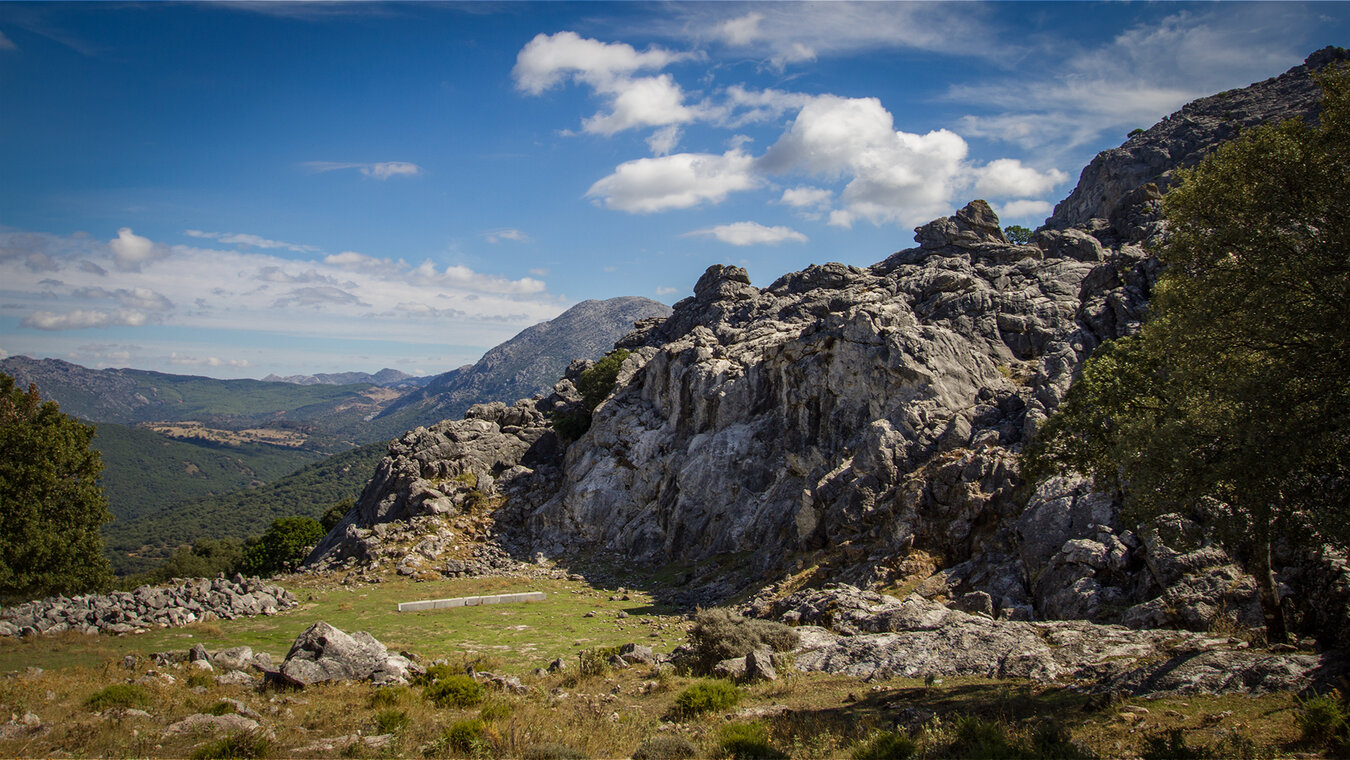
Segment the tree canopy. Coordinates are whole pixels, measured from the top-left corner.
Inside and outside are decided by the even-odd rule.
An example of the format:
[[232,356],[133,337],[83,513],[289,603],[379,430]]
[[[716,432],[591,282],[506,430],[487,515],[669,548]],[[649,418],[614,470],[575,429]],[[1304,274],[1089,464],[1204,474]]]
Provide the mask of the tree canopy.
[[302,516],[278,518],[261,537],[250,539],[243,552],[241,567],[245,574],[266,577],[279,572],[291,570],[298,566],[317,542],[323,537],[325,532],[318,521],[311,518]]
[[1170,235],[1158,257],[1167,265],[1151,299],[1150,314],[1139,334],[1102,346],[1084,365],[1081,377],[1024,455],[1024,474],[1030,481],[1063,468],[1090,474],[1099,488],[1114,490],[1136,516],[1188,510],[1207,502],[1222,515],[1211,522],[1228,548],[1247,562],[1259,581],[1271,640],[1284,636],[1271,569],[1271,543],[1280,538],[1313,546],[1350,546],[1348,473],[1350,466],[1350,206],[1350,72],[1342,69],[1318,77],[1324,93],[1318,126],[1297,120],[1255,128],[1216,150],[1191,171],[1178,171],[1178,182],[1162,201]]
[[98,452],[91,448],[94,428],[60,412],[57,403],[44,401],[34,385],[25,392],[17,387],[13,378],[0,373],[0,600],[13,601],[98,590],[106,587],[112,577],[109,566],[102,554],[101,526],[112,518],[98,482],[103,467]]

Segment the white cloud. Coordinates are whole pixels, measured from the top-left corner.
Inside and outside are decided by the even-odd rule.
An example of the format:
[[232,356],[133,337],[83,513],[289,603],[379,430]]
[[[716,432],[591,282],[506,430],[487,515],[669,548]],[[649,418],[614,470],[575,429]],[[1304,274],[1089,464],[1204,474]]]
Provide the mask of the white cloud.
[[330,254],[323,259],[324,263],[347,270],[360,269],[367,269],[373,267],[379,267],[390,264],[389,260],[384,260],[351,251],[347,251],[336,254]]
[[1016,200],[1001,204],[997,204],[994,208],[1000,219],[1024,219],[1034,217],[1048,217],[1053,210],[1053,206],[1050,202],[1035,200]]
[[681,289],[674,287],[658,286],[655,290],[655,295],[661,296],[670,295],[681,292]]
[[804,234],[784,226],[769,227],[758,223],[744,221],[689,232],[684,236],[706,236],[715,238],[722,242],[737,246],[764,245],[775,245],[785,242],[807,242],[807,238]]
[[273,302],[274,308],[302,307],[319,307],[328,305],[349,306],[370,306],[356,295],[338,287],[324,285],[295,288]]
[[660,76],[618,80],[611,86],[598,91],[608,96],[609,112],[592,116],[583,121],[583,130],[589,133],[610,136],[626,129],[689,123],[699,118],[698,110],[685,105],[683,90],[668,73]]
[[422,173],[423,168],[414,163],[397,161],[393,162],[360,163],[344,162],[310,161],[300,164],[307,170],[316,173],[353,169],[359,170],[362,175],[380,180],[384,180],[396,176],[414,176]]
[[997,159],[975,170],[976,179],[974,189],[976,195],[986,198],[1030,197],[1045,194],[1068,179],[1068,175],[1064,172],[1054,169],[1044,172],[1025,166],[1018,159]]
[[664,156],[670,154],[678,145],[682,136],[682,129],[677,125],[672,124],[657,130],[648,138],[647,143],[653,154],[657,156]]
[[625,43],[608,43],[582,37],[575,32],[563,31],[552,35],[538,34],[518,53],[517,62],[512,72],[517,88],[532,95],[539,95],[573,76],[599,90],[611,88],[617,79],[625,79],[638,71],[649,70],[658,71],[669,64],[690,57],[686,54],[673,53],[659,48],[652,48],[640,53]]
[[0,33],[0,51],[17,51],[18,49],[17,45],[10,40],[1,30]]
[[167,360],[169,364],[179,366],[188,366],[218,368],[218,367],[247,368],[252,364],[246,359],[234,359],[224,360],[214,356],[200,358],[180,355],[173,351]]
[[805,186],[800,186],[792,188],[785,189],[780,199],[780,203],[798,208],[829,208],[833,197],[833,192],[829,189]]
[[131,228],[123,227],[118,230],[118,237],[109,242],[116,266],[125,271],[139,271],[145,263],[167,256],[167,251],[161,246],[157,246],[147,238],[135,235]]
[[50,331],[118,326],[127,326],[138,327],[147,324],[149,320],[145,313],[132,310],[107,311],[75,309],[67,312],[37,311],[30,314],[21,321],[21,326]]
[[967,146],[962,137],[943,129],[921,135],[895,131],[892,117],[876,98],[845,98],[827,95],[817,97],[801,109],[790,128],[758,163],[764,170],[776,173],[799,171],[830,179],[849,178],[840,198],[844,208],[831,217],[831,224],[847,226],[860,217],[875,223],[894,222],[906,225],[921,223],[947,212],[956,190],[964,181]]
[[759,27],[765,17],[763,13],[753,12],[740,17],[729,19],[717,25],[716,30],[718,36],[728,44],[736,46],[744,46],[758,39],[761,35]]
[[737,148],[720,155],[684,153],[660,157],[639,159],[623,163],[610,175],[594,183],[587,193],[587,197],[597,198],[608,208],[635,213],[645,213],[693,207],[705,202],[719,203],[730,193],[760,186],[763,180],[754,173],[754,159]]
[[254,234],[240,233],[205,232],[200,230],[190,229],[185,230],[185,234],[192,237],[216,240],[228,244],[266,249],[284,249],[299,252],[318,252],[319,248],[309,245],[303,245],[268,239]]
[[530,238],[527,234],[520,230],[512,228],[504,228],[487,232],[483,234],[486,241],[495,244],[503,241],[522,242],[529,242]]

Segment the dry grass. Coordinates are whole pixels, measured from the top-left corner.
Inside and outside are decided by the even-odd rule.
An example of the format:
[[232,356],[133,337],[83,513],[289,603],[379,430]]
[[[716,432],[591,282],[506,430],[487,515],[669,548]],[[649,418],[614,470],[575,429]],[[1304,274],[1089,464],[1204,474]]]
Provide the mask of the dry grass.
[[[685,623],[654,606],[649,597],[627,589],[628,601],[612,600],[616,591],[573,582],[547,582],[551,603],[398,615],[391,611],[393,601],[518,590],[542,584],[508,579],[481,579],[432,584],[397,581],[349,590],[324,579],[308,578],[288,582],[305,604],[299,610],[276,618],[232,621],[126,637],[66,635],[0,643],[0,661],[11,671],[0,675],[0,721],[35,713],[41,728],[0,740],[0,756],[187,757],[224,737],[207,732],[167,737],[165,729],[189,715],[220,709],[223,698],[237,699],[259,715],[273,757],[445,756],[456,752],[444,738],[451,726],[471,724],[476,754],[491,758],[524,757],[533,751],[576,752],[592,757],[626,757],[652,736],[682,737],[704,757],[719,755],[719,729],[729,722],[762,725],[772,746],[799,758],[838,758],[874,732],[898,728],[912,733],[947,725],[966,715],[1016,724],[1052,719],[1103,757],[1137,756],[1147,735],[1171,728],[1184,728],[1191,746],[1214,743],[1225,732],[1236,731],[1283,754],[1299,750],[1295,698],[1284,695],[1095,700],[1086,695],[1029,683],[954,678],[933,686],[905,678],[870,684],[846,677],[794,672],[786,667],[779,681],[743,686],[744,697],[736,707],[672,721],[677,694],[698,680],[646,665],[579,675],[576,652],[634,641],[665,651],[683,640]],[[251,686],[221,686],[184,668],[163,668],[175,681],[150,679],[148,717],[122,709],[92,710],[87,701],[106,686],[143,678],[153,666],[145,659],[131,672],[121,666],[123,654],[187,648],[200,640],[210,649],[244,643],[281,658],[294,635],[318,618],[348,630],[369,630],[393,649],[408,649],[429,660],[519,675],[529,691],[518,695],[491,690],[481,705],[440,709],[425,698],[422,687],[378,687],[357,683],[325,685],[294,692],[261,691]],[[559,674],[534,674],[556,656],[570,666]],[[384,747],[368,746],[363,738],[392,733]],[[38,663],[48,671],[31,675],[24,667]]]

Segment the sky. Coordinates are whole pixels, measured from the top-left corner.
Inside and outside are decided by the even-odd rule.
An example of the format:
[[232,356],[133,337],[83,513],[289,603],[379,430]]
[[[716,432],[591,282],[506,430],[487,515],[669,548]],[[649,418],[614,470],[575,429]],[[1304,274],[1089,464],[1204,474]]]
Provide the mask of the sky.
[[712,263],[744,266],[758,287],[815,262],[869,265],[913,244],[913,228],[984,197],[1007,223],[1035,228],[1071,190],[1089,159],[1196,98],[1281,74],[1324,45],[1350,43],[1350,3],[527,3],[0,3],[0,354],[58,358],[91,367],[127,367],[225,378],[394,369],[432,375],[475,361],[485,350],[583,300],[635,295],[674,304]]

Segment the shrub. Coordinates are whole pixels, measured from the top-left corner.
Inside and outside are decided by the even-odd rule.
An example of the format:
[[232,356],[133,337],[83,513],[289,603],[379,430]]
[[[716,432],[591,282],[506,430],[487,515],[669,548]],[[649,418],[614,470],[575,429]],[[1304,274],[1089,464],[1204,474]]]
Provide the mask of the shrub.
[[1128,137],[1132,137],[1143,134],[1145,130],[1141,128],[1135,128],[1128,133]]
[[1020,245],[1024,245],[1030,243],[1034,235],[1033,230],[1021,225],[1010,225],[1004,228],[1005,237],[1012,243]]
[[325,532],[318,521],[308,517],[285,517],[275,520],[262,536],[249,541],[245,547],[242,568],[246,574],[264,577],[292,569],[304,560],[310,549],[324,536]]
[[694,624],[687,636],[694,651],[696,672],[708,673],[721,660],[744,656],[752,651],[766,647],[776,651],[788,651],[797,645],[800,636],[791,627],[775,621],[746,618],[724,607],[706,610],[701,610],[695,615]]
[[718,743],[724,753],[730,757],[739,760],[788,758],[786,754],[775,748],[770,744],[767,731],[763,725],[758,723],[733,723],[723,726],[718,732]]
[[324,513],[319,520],[321,528],[326,532],[330,531],[342,520],[355,504],[355,499],[348,497],[332,504]]
[[190,757],[194,760],[225,760],[257,758],[267,757],[273,751],[272,742],[265,736],[258,732],[247,731],[234,733],[208,743],[194,751]]
[[379,734],[399,733],[409,725],[410,719],[406,711],[392,708],[378,711],[374,717],[375,726]]
[[203,672],[192,672],[187,675],[185,681],[186,685],[191,689],[202,688],[208,689],[215,685],[213,677]]
[[582,396],[581,407],[565,412],[556,412],[551,415],[552,427],[563,439],[576,440],[588,430],[591,423],[591,413],[614,389],[621,366],[631,353],[625,349],[617,349],[609,354],[581,373],[576,382],[576,387]]
[[485,688],[470,676],[461,674],[447,676],[437,680],[425,688],[424,697],[439,707],[474,707],[484,700]]
[[599,647],[583,650],[578,653],[579,664],[578,671],[581,676],[590,676],[601,675],[609,669],[609,658],[619,655],[620,647],[613,646],[611,647]]
[[1021,746],[1010,734],[1006,725],[997,721],[991,721],[972,716],[967,716],[957,719],[954,729],[952,743],[948,746],[946,757],[955,758],[1017,760],[1024,758],[1031,760],[1039,756]]
[[438,663],[430,666],[422,673],[414,676],[413,683],[419,686],[428,686],[440,680],[457,675],[463,675],[462,670],[458,670],[445,663]]
[[695,683],[681,691],[675,698],[674,711],[677,716],[688,718],[709,712],[725,710],[736,705],[740,700],[742,694],[739,688],[725,681],[719,680],[706,680]]
[[152,701],[152,697],[149,691],[143,686],[135,684],[111,684],[89,696],[84,703],[89,708],[97,711],[115,708],[148,707]]
[[855,745],[850,754],[851,760],[901,760],[912,757],[917,749],[917,743],[910,737],[902,733],[881,731],[873,734],[865,740]]
[[1328,747],[1338,738],[1346,736],[1350,728],[1350,716],[1347,712],[1347,707],[1340,698],[1340,691],[1333,690],[1330,694],[1315,696],[1299,701],[1296,713],[1296,718],[1302,733],[1302,742],[1315,747]]
[[697,748],[686,738],[676,735],[659,735],[646,738],[632,754],[632,760],[689,760],[698,756]]

